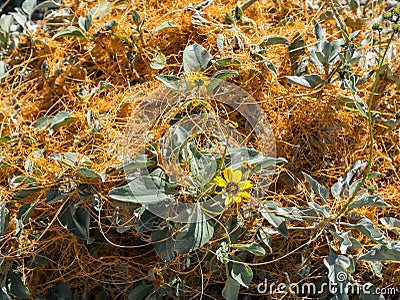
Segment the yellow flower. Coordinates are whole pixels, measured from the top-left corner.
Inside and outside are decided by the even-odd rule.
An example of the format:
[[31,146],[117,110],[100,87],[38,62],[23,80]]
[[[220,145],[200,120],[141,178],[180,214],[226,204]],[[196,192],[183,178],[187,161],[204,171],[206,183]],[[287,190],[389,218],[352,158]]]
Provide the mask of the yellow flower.
[[186,83],[187,81],[188,86],[193,87],[207,86],[210,82],[209,78],[206,76],[200,73],[191,73],[185,77]]
[[222,192],[227,194],[227,197],[225,201],[225,206],[228,206],[234,201],[238,203],[242,201],[242,199],[248,199],[252,196],[246,190],[253,186],[249,180],[242,181],[242,172],[239,170],[232,171],[232,167],[230,167],[223,170],[223,177],[218,176],[214,178],[214,183],[219,187],[223,188]]

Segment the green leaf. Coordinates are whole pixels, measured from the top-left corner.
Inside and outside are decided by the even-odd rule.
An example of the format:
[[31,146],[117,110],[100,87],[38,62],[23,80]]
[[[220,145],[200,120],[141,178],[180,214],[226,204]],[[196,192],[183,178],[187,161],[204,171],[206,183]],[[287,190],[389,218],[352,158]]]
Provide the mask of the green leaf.
[[153,286],[151,285],[145,284],[141,284],[129,290],[126,295],[126,299],[129,300],[141,300],[145,298],[149,293],[149,292],[153,291]]
[[383,225],[389,230],[398,235],[400,235],[400,220],[396,218],[392,217],[383,217],[379,219],[382,224]]
[[106,81],[100,81],[97,86],[90,91],[90,94],[94,95],[100,91],[107,90],[111,90],[115,88],[116,87],[112,84]]
[[81,167],[76,170],[77,174],[85,178],[94,179],[101,179],[101,176],[97,173],[90,169],[85,167]]
[[166,65],[166,56],[164,54],[160,53],[153,58],[150,64],[150,67],[157,70],[163,69]]
[[1,80],[7,76],[7,71],[8,73],[7,67],[4,61],[0,61],[0,82],[3,81]]
[[100,3],[93,7],[89,12],[86,18],[91,20],[94,19],[100,19],[102,18],[109,13],[110,13],[110,6],[109,2],[105,1],[105,2]]
[[277,76],[277,71],[275,67],[272,62],[264,62],[263,65],[263,67],[273,73],[274,76]]
[[283,217],[275,214],[275,212],[280,212],[280,208],[279,204],[273,201],[266,201],[260,211],[263,217],[273,226],[277,229],[279,233],[288,238],[289,234],[286,225],[286,218]]
[[126,185],[114,189],[109,192],[109,195],[112,199],[124,202],[147,204],[153,204],[161,202],[166,200],[170,200],[173,193],[169,188],[169,184],[166,180],[166,175],[159,169],[155,169],[151,174],[147,175],[141,176],[133,180]]
[[287,38],[279,36],[268,36],[261,42],[259,46],[263,48],[267,47],[267,46],[284,44],[289,46],[290,42]]
[[327,203],[327,202],[329,195],[329,189],[321,185],[309,175],[307,173],[303,172],[302,172],[311,187],[313,192],[324,202],[322,203]]
[[173,233],[171,229],[172,228],[168,226],[161,230],[158,230],[152,231],[151,236],[151,241],[156,252],[158,256],[167,261],[172,262],[175,256],[174,251],[174,246]]
[[372,247],[370,251],[367,253],[358,257],[358,260],[363,261],[400,261],[400,243],[399,241],[395,241],[388,245],[381,245]]
[[351,210],[357,207],[365,206],[384,207],[391,207],[391,205],[390,205],[383,200],[380,196],[376,194],[372,195],[365,193],[357,198],[357,199],[348,206],[348,209]]
[[50,135],[52,135],[58,130],[62,127],[71,123],[75,121],[76,119],[72,114],[66,111],[60,111],[55,115],[51,121],[49,128]]
[[234,279],[230,277],[229,276],[225,284],[224,288],[222,292],[222,296],[227,300],[237,300],[240,288],[240,284]]
[[37,4],[37,1],[35,0],[25,0],[22,4],[22,10],[30,17],[34,11]]
[[372,221],[367,218],[363,218],[356,224],[354,224],[350,225],[366,236],[372,240],[380,244],[388,245],[389,243],[385,236],[380,230],[376,228]]
[[74,300],[73,294],[71,289],[66,283],[62,282],[58,282],[52,286],[47,297],[46,296],[46,300]]
[[[352,264],[351,260],[348,256],[338,255],[330,248],[329,256],[323,260],[324,263],[328,270],[328,278],[331,283],[335,285],[340,285],[345,286],[348,282],[347,276],[348,272],[348,269],[350,269]],[[341,298],[347,294],[341,294],[344,293],[343,289],[336,289],[336,294],[335,292],[336,299],[349,299],[347,298]]]
[[219,71],[218,71],[214,74],[213,78],[217,79],[224,80],[232,76],[240,74],[235,70],[221,70]]
[[241,285],[247,288],[248,288],[251,281],[253,277],[253,272],[252,270],[247,264],[238,262],[230,262],[231,268],[231,272],[230,274],[232,277],[234,279]]
[[30,290],[26,287],[22,281],[21,277],[18,273],[14,272],[11,272],[7,274],[6,283],[7,286],[9,291],[15,296],[22,299],[26,299],[31,295]]
[[37,5],[34,9],[35,10],[47,8],[58,8],[62,5],[61,4],[56,2],[52,0],[47,0],[49,1],[44,1]]
[[83,40],[86,40],[86,37],[84,33],[78,28],[74,26],[69,26],[65,29],[60,31],[54,35],[52,39],[55,40],[62,37],[76,37]]
[[324,84],[324,80],[319,75],[315,74],[311,75],[297,76],[286,76],[287,80],[292,84],[300,85],[300,86],[308,88],[313,89],[320,87]]
[[139,14],[135,9],[132,14],[132,19],[139,30],[140,28],[143,24],[143,20],[141,18]]
[[79,238],[83,239],[89,242],[89,234],[90,218],[90,214],[84,209],[76,207],[74,203],[70,202],[66,202],[63,207],[58,217],[58,219],[63,226],[69,230],[75,235]]
[[117,25],[118,25],[117,21],[115,20],[111,20],[107,22],[103,25],[102,30],[108,31],[109,30],[110,30]]
[[266,254],[265,250],[262,246],[255,242],[254,242],[250,244],[231,244],[231,247],[236,249],[243,250],[244,250],[256,256],[263,256]]
[[262,228],[260,228],[258,232],[259,237],[268,248],[269,248],[271,254],[273,251],[273,250],[271,246],[272,240],[271,236],[269,235],[267,231]]
[[308,202],[308,205],[312,208],[318,213],[319,213],[325,217],[326,218],[330,218],[330,214],[329,213],[330,209],[328,205],[326,205],[322,206],[316,203],[312,202]]
[[209,241],[212,237],[214,233],[214,228],[213,224],[211,220],[207,220],[206,217],[202,211],[200,206],[196,206],[197,209],[192,213],[189,220],[192,223],[187,223],[180,229],[176,235],[175,251],[180,254],[186,254],[191,252],[199,248]]
[[242,18],[243,14],[243,12],[240,6],[238,4],[235,9],[235,18],[236,20],[240,20]]
[[240,65],[241,63],[240,61],[234,58],[222,58],[224,59],[219,59],[215,61],[214,65],[218,68],[230,66]]
[[149,159],[147,155],[141,155],[131,161],[127,162],[126,162],[122,164],[116,168],[116,172],[121,172],[123,171],[128,173],[131,171],[136,170],[141,168],[145,168],[153,166],[156,166],[156,162],[153,160],[147,160]]
[[323,29],[316,19],[313,20],[314,24],[314,28],[317,41],[322,41],[325,37],[325,33]]
[[218,51],[223,51],[225,44],[225,36],[222,34],[218,34],[216,41],[217,47],[220,50]]
[[185,48],[183,54],[183,61],[184,71],[187,73],[195,72],[205,70],[207,67],[212,58],[212,55],[202,46],[196,43],[191,45],[190,45]]
[[159,74],[161,75],[157,75],[155,78],[160,81],[167,87],[173,90],[178,90],[178,85],[182,80],[182,79],[176,76],[174,76]]
[[82,164],[86,164],[86,165],[90,164],[90,162],[89,158],[81,154],[73,152],[70,152],[66,153],[58,153],[49,155],[49,157],[55,160],[60,162],[65,165],[69,167],[74,168],[78,165]]
[[44,116],[46,117],[42,117],[37,120],[32,124],[35,129],[37,132],[42,131],[48,128],[50,125],[54,117],[55,116]]
[[10,219],[10,215],[9,211],[6,206],[6,202],[2,201],[1,203],[0,201],[0,236],[4,235],[5,231],[6,232]]
[[83,17],[79,17],[78,19],[78,23],[81,29],[87,32],[90,28],[92,23],[92,18],[90,14],[85,18]]
[[169,20],[167,21],[166,21],[159,25],[155,28],[155,33],[159,33],[158,32],[166,29],[177,28],[178,28],[178,27],[177,23],[173,20]]

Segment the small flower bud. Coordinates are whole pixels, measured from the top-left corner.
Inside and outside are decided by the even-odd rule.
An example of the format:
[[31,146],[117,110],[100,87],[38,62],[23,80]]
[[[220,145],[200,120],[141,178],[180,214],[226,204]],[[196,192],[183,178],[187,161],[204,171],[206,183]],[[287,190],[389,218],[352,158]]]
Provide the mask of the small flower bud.
[[378,23],[374,23],[372,27],[372,30],[378,31],[381,30],[380,23],[376,22]]
[[397,7],[393,9],[393,14],[397,16],[400,16],[400,7]]
[[383,16],[384,19],[387,20],[391,20],[393,16],[393,13],[391,12],[385,12]]
[[400,24],[393,24],[392,29],[395,34],[396,34],[400,33]]

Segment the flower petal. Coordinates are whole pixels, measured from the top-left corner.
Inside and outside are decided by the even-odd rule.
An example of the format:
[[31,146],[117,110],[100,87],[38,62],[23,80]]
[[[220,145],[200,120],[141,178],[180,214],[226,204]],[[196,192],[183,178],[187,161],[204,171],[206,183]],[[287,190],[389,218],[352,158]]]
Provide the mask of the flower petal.
[[234,198],[232,195],[228,194],[228,195],[225,201],[225,206],[228,207],[232,202]]
[[229,168],[225,168],[223,172],[224,173],[224,177],[227,182],[231,181],[232,168],[230,166]]
[[222,187],[226,187],[227,182],[221,177],[217,176],[214,178],[214,182],[217,186]]
[[234,201],[237,203],[241,202],[242,200],[241,196],[236,196],[238,197],[234,197]]
[[241,197],[245,199],[249,199],[251,197],[250,193],[249,193],[245,191],[244,191],[240,194],[240,198]]
[[240,191],[241,189],[242,191],[250,188],[253,187],[253,184],[248,180],[244,181],[238,183]]
[[231,182],[239,183],[240,182],[242,178],[242,174],[241,170],[235,170],[231,175],[232,177],[230,179]]

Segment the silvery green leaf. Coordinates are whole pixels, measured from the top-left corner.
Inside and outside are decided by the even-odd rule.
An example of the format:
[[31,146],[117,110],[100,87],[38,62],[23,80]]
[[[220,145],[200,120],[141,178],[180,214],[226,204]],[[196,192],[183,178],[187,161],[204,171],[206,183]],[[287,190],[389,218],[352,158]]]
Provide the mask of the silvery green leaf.
[[280,213],[278,212],[284,213],[284,212],[279,205],[279,204],[273,201],[266,201],[260,211],[263,217],[281,234],[287,238],[288,238],[289,234],[286,225],[286,218],[281,216],[275,213]]
[[159,33],[158,32],[166,29],[177,28],[179,28],[178,27],[177,23],[173,20],[169,20],[162,23],[155,28],[155,33]]
[[5,201],[1,201],[0,204],[0,236],[4,235],[5,231],[6,232],[10,219],[10,215],[9,211],[6,206],[6,202]]
[[151,236],[151,241],[156,252],[159,257],[170,262],[175,258],[174,249],[174,245],[175,243],[173,238],[173,234],[172,230],[170,226],[166,226],[164,229],[152,231]]
[[175,251],[180,254],[186,254],[191,252],[199,248],[208,242],[212,237],[214,233],[214,228],[212,220],[208,220],[203,212],[200,207],[201,206],[196,206],[189,219],[190,223],[182,223],[182,227],[178,231],[175,237],[176,240],[175,245]]
[[393,242],[388,245],[381,245],[372,247],[370,251],[367,253],[359,256],[357,260],[364,261],[396,261],[400,262],[400,242],[398,241],[394,241],[396,242]]
[[28,21],[27,17],[24,15],[16,12],[12,12],[11,14],[15,20],[20,25],[24,28],[25,28]]
[[85,167],[81,167],[76,170],[77,174],[85,178],[94,179],[101,179],[101,176],[97,173],[90,169]]
[[49,129],[50,135],[53,135],[53,133],[62,127],[71,123],[75,121],[76,119],[72,114],[66,111],[60,111],[53,117],[49,126]]
[[22,4],[22,10],[30,17],[34,11],[37,4],[37,1],[35,0],[25,0]]
[[317,212],[321,214],[326,218],[330,218],[330,214],[329,213],[330,209],[328,205],[320,206],[319,204],[312,202],[308,202],[308,205],[312,208]]
[[166,176],[161,169],[158,168],[148,175],[144,175],[137,178],[131,181],[126,185],[114,189],[109,192],[109,195],[112,199],[124,202],[138,203],[145,204],[152,204],[159,203],[163,201],[169,201],[173,192],[169,188]]
[[182,79],[176,76],[173,76],[160,74],[156,76],[156,79],[160,81],[167,87],[173,90],[178,90],[178,86]]
[[208,65],[212,58],[212,55],[202,46],[196,43],[186,47],[183,53],[183,61],[184,71],[187,73],[201,71],[206,69]]
[[109,2],[102,2],[93,7],[89,12],[87,18],[90,17],[90,20],[95,19],[100,19],[102,18],[110,12],[110,6]]
[[324,39],[325,37],[325,33],[323,29],[316,19],[313,20],[314,24],[314,26],[315,34],[318,42],[319,41],[320,41]]
[[277,76],[277,72],[275,68],[275,67],[272,62],[264,62],[263,65],[263,67],[271,72],[272,72],[275,77]]
[[219,70],[221,71],[217,71],[214,75],[213,78],[220,79],[220,80],[224,80],[232,76],[240,74],[235,70]]
[[289,82],[289,83],[299,85],[308,88],[313,89],[321,87],[324,83],[324,81],[320,76],[316,74],[311,74],[313,75],[293,76],[286,76]]
[[391,207],[391,205],[385,202],[380,196],[376,194],[372,195],[366,193],[356,198],[348,207],[349,210],[353,209],[357,207],[365,206],[384,207]]
[[379,219],[382,225],[383,225],[389,230],[398,235],[400,235],[400,220],[396,218],[392,217],[383,217]]
[[89,31],[92,21],[92,18],[89,14],[86,18],[82,17],[79,17],[78,22],[79,25],[81,29],[87,32],[88,31]]
[[0,82],[3,81],[1,80],[7,76],[7,71],[8,73],[6,65],[4,62],[4,61],[0,61]]
[[218,51],[223,51],[225,44],[225,36],[223,34],[219,34],[217,37],[216,41],[217,47],[220,50]]
[[114,26],[118,25],[117,21],[115,20],[109,20],[111,21],[107,21],[103,26],[102,29],[108,31],[106,30],[111,30]]
[[251,268],[246,263],[234,262],[229,262],[230,267],[231,265],[231,270],[230,274],[232,278],[236,280],[239,284],[247,288],[248,288],[253,278],[253,272]]
[[115,86],[110,83],[106,81],[100,81],[97,86],[90,91],[91,92],[89,93],[93,95],[100,91],[106,90],[110,90],[115,88]]
[[329,189],[321,185],[309,175],[307,173],[303,172],[302,172],[306,179],[310,185],[312,189],[312,190],[317,196],[321,198],[321,200],[326,204],[329,196]]
[[257,243],[255,242],[254,242],[250,244],[231,244],[230,248],[240,249],[238,250],[246,251],[256,256],[264,256],[266,253],[264,248]]
[[5,280],[5,284],[7,285],[9,291],[16,297],[20,299],[27,299],[31,294],[30,290],[27,288],[23,282],[19,273],[12,271],[10,271],[7,275]]
[[55,40],[62,37],[76,37],[80,39],[85,40],[86,38],[85,34],[78,28],[74,26],[68,26],[67,28],[56,33],[52,38],[54,40]]
[[331,193],[335,198],[339,199],[343,196],[350,196],[349,193],[349,189],[352,181],[363,171],[367,164],[366,162],[363,162],[359,160],[354,163],[344,175],[340,177],[336,183],[332,185],[331,189]]
[[163,69],[166,65],[166,58],[164,54],[160,53],[158,53],[152,60],[150,64],[151,68],[158,70]]
[[223,296],[225,300],[237,300],[240,288],[240,284],[234,279],[229,276],[226,282],[225,283],[224,289],[222,291],[222,296]]
[[48,1],[44,1],[37,5],[34,9],[35,10],[46,8],[58,8],[62,5],[61,4],[56,2],[57,1],[49,0]]
[[362,218],[357,224],[353,224],[349,226],[353,227],[370,239],[380,244],[387,245],[389,245],[389,242],[385,236],[380,230],[376,228],[372,221],[367,218]]

